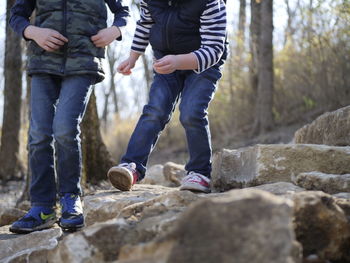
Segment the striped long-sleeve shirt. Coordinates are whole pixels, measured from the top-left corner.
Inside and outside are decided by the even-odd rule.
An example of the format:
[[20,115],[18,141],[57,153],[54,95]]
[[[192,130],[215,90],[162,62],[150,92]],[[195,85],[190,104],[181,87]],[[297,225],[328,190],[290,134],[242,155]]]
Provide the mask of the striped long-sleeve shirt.
[[[196,56],[198,63],[198,68],[194,71],[199,74],[214,65],[220,60],[225,48],[226,26],[226,8],[223,0],[208,0],[206,7],[200,18],[200,27],[201,47],[193,52]],[[141,0],[140,19],[137,24],[131,49],[136,52],[140,53],[144,52],[149,43],[149,39],[150,31],[154,23],[154,22],[149,11],[147,3],[143,0]]]

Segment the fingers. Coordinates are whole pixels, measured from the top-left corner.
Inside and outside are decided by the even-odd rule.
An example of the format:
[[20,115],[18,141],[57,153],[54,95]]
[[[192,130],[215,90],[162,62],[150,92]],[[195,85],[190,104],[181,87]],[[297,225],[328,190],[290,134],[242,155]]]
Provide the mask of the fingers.
[[53,31],[51,36],[64,42],[68,42],[68,39],[58,32],[57,31]]
[[44,50],[45,50],[49,52],[55,52],[53,51],[57,50],[52,48],[46,44],[43,46]]
[[52,42],[48,41],[45,43],[46,46],[54,50],[56,50],[60,48],[60,45],[58,45]]
[[62,46],[66,43],[65,42],[52,36],[53,37],[51,37],[47,40],[57,45]]
[[133,72],[131,70],[132,68],[132,67],[129,62],[128,60],[123,62],[117,67],[117,71],[122,74],[125,75],[129,75]]

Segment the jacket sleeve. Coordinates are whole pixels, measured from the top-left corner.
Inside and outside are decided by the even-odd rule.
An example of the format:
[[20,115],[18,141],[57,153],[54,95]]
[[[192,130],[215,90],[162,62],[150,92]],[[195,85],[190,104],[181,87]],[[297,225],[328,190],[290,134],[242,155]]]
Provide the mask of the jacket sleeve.
[[[113,27],[114,26],[115,26],[119,28],[122,32],[122,29],[126,26],[127,22],[127,18],[129,17],[129,9],[128,7],[123,5],[122,0],[105,0],[109,8],[114,15]],[[122,40],[122,34],[121,36],[116,39],[118,40]]]
[[141,0],[140,7],[140,18],[137,22],[136,28],[133,40],[131,49],[136,52],[139,53],[143,53],[147,47],[149,43],[149,39],[150,31],[154,23],[153,18],[152,18],[146,2],[147,1]]
[[24,31],[26,27],[30,25],[30,18],[32,14],[36,4],[36,0],[16,0],[16,1],[12,8],[11,9],[11,13],[9,21],[9,23],[11,27],[17,34],[21,35],[24,39],[29,40],[24,37]]
[[209,0],[204,11],[201,16],[200,21],[200,25],[201,47],[197,50],[193,52],[196,56],[198,63],[198,69],[194,72],[200,73],[211,67],[217,63],[220,59],[225,49],[226,27],[227,23],[226,18],[226,8],[225,4],[223,0]]

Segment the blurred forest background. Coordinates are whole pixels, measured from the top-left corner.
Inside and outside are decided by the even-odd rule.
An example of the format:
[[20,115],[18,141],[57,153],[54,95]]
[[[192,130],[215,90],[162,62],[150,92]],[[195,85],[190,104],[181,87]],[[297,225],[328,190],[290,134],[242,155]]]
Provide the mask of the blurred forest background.
[[[287,143],[291,141],[295,130],[324,112],[336,109],[350,104],[350,2],[346,0],[227,0],[227,11],[229,19],[228,36],[230,55],[223,70],[223,76],[209,110],[213,145],[214,151],[221,148],[235,148],[260,143]],[[96,183],[105,178],[106,171],[112,165],[117,163],[124,152],[131,134],[145,102],[152,78],[152,55],[149,49],[138,63],[131,77],[124,77],[116,73],[116,67],[128,54],[135,24],[139,16],[139,0],[123,1],[129,4],[131,13],[128,29],[123,36],[123,42],[115,42],[107,49],[105,69],[108,74],[106,80],[95,88],[95,95],[91,99],[82,130],[84,162],[84,182]],[[0,77],[2,102],[1,106],[2,120],[0,154],[0,178],[4,182],[11,180],[28,178],[27,158],[28,106],[28,96],[30,88],[30,81],[25,75],[26,51],[26,43],[13,33],[7,26],[8,12],[15,0],[7,0],[7,6],[3,3],[1,18],[2,37],[0,59],[1,72]],[[178,112],[175,112],[171,122],[163,133],[150,160],[151,164],[173,161],[184,164],[187,160],[186,143],[183,129],[178,119]]]

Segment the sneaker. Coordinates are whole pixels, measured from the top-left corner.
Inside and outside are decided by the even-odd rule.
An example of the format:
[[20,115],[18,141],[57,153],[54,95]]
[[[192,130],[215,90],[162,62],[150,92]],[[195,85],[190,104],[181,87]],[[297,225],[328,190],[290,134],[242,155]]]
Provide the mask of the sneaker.
[[82,205],[81,201],[80,196],[76,194],[66,193],[60,199],[61,208],[61,212],[62,214],[60,219],[59,222],[60,227],[65,231],[75,231],[83,227],[84,227],[84,219]]
[[109,180],[114,187],[122,191],[130,191],[132,186],[137,182],[138,178],[140,178],[140,174],[136,169],[136,164],[134,163],[123,163],[119,165],[112,167],[108,172],[107,177],[108,175]]
[[184,177],[181,183],[180,190],[200,191],[201,192],[208,193],[211,191],[210,188],[210,179],[203,175],[198,173],[192,172],[191,172],[185,177]]
[[34,206],[29,210],[27,214],[15,222],[11,225],[9,230],[14,233],[21,234],[29,233],[32,232],[49,228],[53,226],[56,222],[56,214],[53,208],[47,207],[38,206]]

